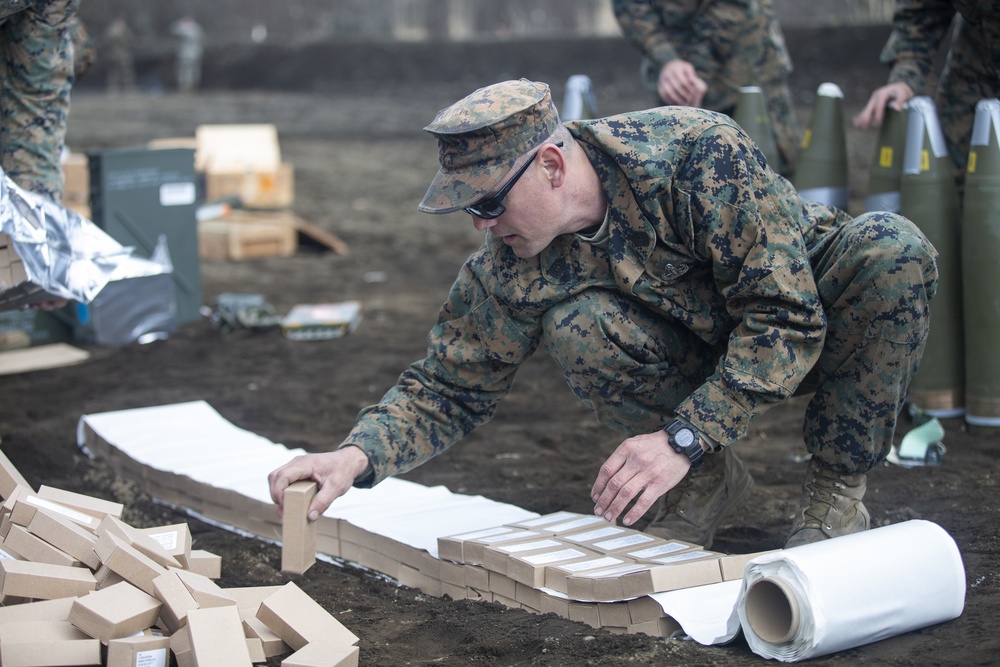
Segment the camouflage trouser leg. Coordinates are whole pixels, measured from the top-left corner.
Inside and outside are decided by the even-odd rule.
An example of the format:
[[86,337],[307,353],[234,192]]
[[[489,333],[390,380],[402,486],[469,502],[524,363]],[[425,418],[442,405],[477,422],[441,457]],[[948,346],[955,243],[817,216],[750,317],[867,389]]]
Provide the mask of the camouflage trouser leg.
[[543,321],[545,349],[561,368],[567,383],[578,398],[594,411],[600,422],[627,435],[652,432],[664,426],[670,419],[675,407],[712,373],[719,357],[719,351],[714,350],[684,327],[613,291],[601,289],[591,289],[561,303],[547,312]]
[[810,259],[829,324],[823,352],[807,381],[816,381],[817,390],[807,407],[804,425],[805,446],[815,456],[841,473],[853,474],[870,470],[888,454],[900,409],[910,381],[918,368],[929,326],[929,302],[937,288],[936,252],[912,222],[891,213],[868,213],[850,222],[820,247],[810,251]]
[[22,11],[10,17],[0,28],[0,160],[5,173],[21,187],[57,201],[61,200],[62,178],[60,159],[64,143],[73,77],[73,49],[69,25],[78,8],[79,0],[54,0]]
[[1000,65],[988,61],[963,35],[965,28],[959,19],[946,66],[936,92],[936,105],[940,124],[952,159],[955,165],[956,183],[961,190],[964,182],[976,105],[982,100],[1000,97],[1000,77],[997,70]]

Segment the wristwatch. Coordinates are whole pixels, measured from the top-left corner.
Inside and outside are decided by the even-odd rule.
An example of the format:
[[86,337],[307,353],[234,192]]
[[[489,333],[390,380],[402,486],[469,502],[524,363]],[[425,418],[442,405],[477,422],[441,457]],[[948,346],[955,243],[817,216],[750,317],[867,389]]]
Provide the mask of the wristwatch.
[[702,466],[704,452],[697,433],[689,424],[679,420],[674,420],[664,428],[668,438],[668,442],[673,450],[680,454],[684,455],[689,459],[692,470]]

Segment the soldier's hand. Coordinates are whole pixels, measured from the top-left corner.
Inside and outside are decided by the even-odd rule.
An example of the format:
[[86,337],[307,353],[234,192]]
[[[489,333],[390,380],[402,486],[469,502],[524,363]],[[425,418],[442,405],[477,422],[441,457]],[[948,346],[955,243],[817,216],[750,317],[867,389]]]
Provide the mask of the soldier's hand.
[[658,79],[657,88],[659,96],[666,104],[699,107],[707,90],[707,84],[698,76],[694,67],[690,62],[680,59],[674,59],[662,67]]
[[359,447],[349,446],[330,452],[297,456],[285,465],[271,472],[268,476],[271,496],[277,507],[278,517],[282,516],[284,491],[290,484],[302,480],[312,480],[318,483],[318,491],[310,506],[308,515],[309,521],[314,521],[322,515],[335,499],[347,492],[352,486],[355,479],[365,471],[368,465],[367,455]]
[[636,436],[623,441],[601,468],[597,479],[592,489],[592,498],[595,503],[595,514],[614,522],[631,501],[637,501],[623,518],[624,525],[631,525],[641,518],[657,499],[679,483],[690,469],[690,462],[687,457],[676,452],[668,445],[666,432],[658,431],[654,433]]
[[905,104],[915,96],[912,90],[906,83],[893,83],[876,89],[872,94],[863,110],[853,118],[853,124],[855,128],[864,129],[871,126],[880,127],[883,121],[886,106],[891,104],[892,108],[898,111],[902,111]]

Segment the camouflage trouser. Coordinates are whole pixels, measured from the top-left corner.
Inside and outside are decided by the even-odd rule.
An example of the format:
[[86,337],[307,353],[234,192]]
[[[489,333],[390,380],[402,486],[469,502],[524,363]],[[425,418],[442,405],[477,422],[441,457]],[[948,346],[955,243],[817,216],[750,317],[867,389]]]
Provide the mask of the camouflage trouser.
[[[744,85],[759,85],[763,90],[780,160],[779,165],[771,165],[774,170],[788,177],[792,174],[798,154],[802,137],[796,116],[790,88],[786,79],[769,83],[759,82],[749,82]],[[739,86],[728,85],[717,82],[709,82],[709,88],[703,101],[702,108],[733,116],[739,97]],[[653,61],[644,57],[640,66],[641,76],[651,100],[658,106],[663,104],[657,89],[658,71]]]
[[997,70],[1000,65],[990,62],[963,37],[963,28],[967,30],[960,17],[956,23],[954,36],[948,59],[936,92],[936,105],[939,121],[952,159],[955,165],[956,183],[961,187],[964,182],[976,105],[982,100],[1000,97],[1000,80]]
[[[891,446],[897,418],[910,381],[918,367],[928,330],[928,305],[937,288],[936,253],[918,229],[906,219],[891,213],[868,213],[852,221],[810,250],[810,259],[829,324],[823,352],[801,389],[815,392],[806,409],[803,432],[807,449],[827,464],[849,474],[869,470],[886,456]],[[552,308],[543,319],[546,352],[559,364],[574,394],[593,410],[601,423],[629,435],[654,431],[668,422],[675,407],[713,374],[725,347],[712,347],[681,326],[620,293],[593,288]]]
[[69,27],[80,0],[48,0],[12,15],[0,23],[0,164],[6,174],[20,186],[57,201],[61,200],[62,176],[60,162],[65,136],[74,67],[72,40]]

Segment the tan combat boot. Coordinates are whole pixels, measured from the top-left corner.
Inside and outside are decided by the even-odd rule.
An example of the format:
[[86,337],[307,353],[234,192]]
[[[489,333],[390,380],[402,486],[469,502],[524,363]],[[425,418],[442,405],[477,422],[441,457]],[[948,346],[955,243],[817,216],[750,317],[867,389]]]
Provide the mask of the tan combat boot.
[[866,473],[846,475],[835,471],[814,457],[809,462],[806,479],[803,485],[799,510],[784,548],[789,548],[866,530],[870,527],[870,516],[862,501],[866,488]]
[[707,549],[711,547],[715,533],[722,519],[747,501],[753,487],[753,481],[742,462],[728,446],[722,452],[705,455],[702,467],[692,471],[675,487],[658,500],[656,516],[645,529],[647,533],[670,540],[679,540],[700,545]]

